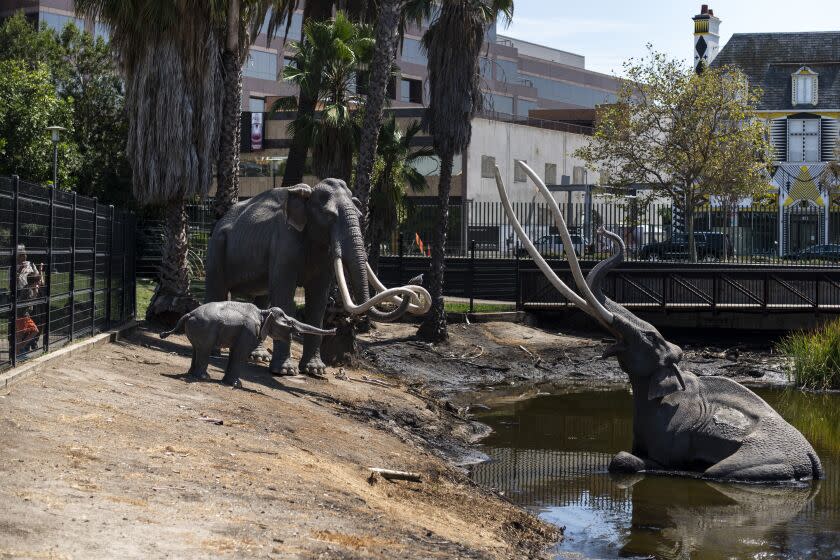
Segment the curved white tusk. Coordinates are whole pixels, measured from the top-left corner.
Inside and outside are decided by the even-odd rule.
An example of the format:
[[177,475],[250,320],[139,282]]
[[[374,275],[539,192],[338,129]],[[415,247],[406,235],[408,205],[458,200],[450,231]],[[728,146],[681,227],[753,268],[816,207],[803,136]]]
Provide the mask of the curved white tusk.
[[552,270],[547,263],[541,256],[525,232],[514,213],[509,200],[497,165],[495,171],[495,178],[503,207],[517,235],[539,268],[554,287],[574,305],[589,314],[597,320],[601,320],[597,312],[579,295],[562,281]]
[[555,220],[556,225],[563,241],[563,250],[569,263],[576,284],[585,298],[597,313],[600,319],[608,325],[613,322],[613,314],[605,308],[592,292],[584,277],[572,243],[571,237],[568,231],[567,226],[557,203],[545,184],[535,172],[524,162],[516,159],[515,164],[519,165],[535,184],[540,192],[546,200]]
[[[401,288],[412,291],[411,302],[406,311],[414,315],[423,315],[427,313],[431,307],[431,297],[427,290],[421,286],[411,285],[401,286]],[[380,293],[387,290],[383,283],[379,280],[372,268],[367,264],[367,271],[370,283],[376,292]],[[390,299],[390,302],[398,305],[402,302],[396,297]]]
[[409,297],[417,297],[414,291],[404,287],[392,288],[379,293],[368,300],[358,305],[354,304],[349,291],[346,279],[344,274],[343,265],[340,258],[334,259],[334,270],[338,287],[342,298],[344,310],[353,315],[361,314],[366,312],[371,308],[396,296]]

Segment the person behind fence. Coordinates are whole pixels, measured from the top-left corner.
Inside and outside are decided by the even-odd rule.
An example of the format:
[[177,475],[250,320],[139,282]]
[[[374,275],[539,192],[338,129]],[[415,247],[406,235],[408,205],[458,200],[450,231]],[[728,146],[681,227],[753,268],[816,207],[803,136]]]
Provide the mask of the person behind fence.
[[[43,263],[38,269],[27,257],[25,245],[18,245],[17,270],[17,279],[18,299],[23,300],[37,298],[43,285]],[[24,312],[23,316],[16,318],[15,335],[17,351],[22,352],[33,350],[37,347],[40,330],[31,315],[34,307],[30,306]]]

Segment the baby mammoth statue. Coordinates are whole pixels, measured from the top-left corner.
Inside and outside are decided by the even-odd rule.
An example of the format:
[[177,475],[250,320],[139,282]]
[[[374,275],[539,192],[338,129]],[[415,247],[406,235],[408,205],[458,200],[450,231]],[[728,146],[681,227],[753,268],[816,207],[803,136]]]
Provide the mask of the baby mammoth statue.
[[303,323],[287,315],[278,307],[262,310],[252,303],[223,301],[207,303],[184,315],[172,330],[160,333],[160,337],[165,338],[173,334],[185,333],[193,347],[192,360],[188,374],[195,379],[209,379],[207,369],[211,352],[215,348],[230,348],[229,359],[222,382],[235,387],[241,387],[239,376],[240,369],[251,353],[267,336],[289,344],[292,331],[301,334],[312,334],[322,336],[335,334],[335,329],[325,330]]

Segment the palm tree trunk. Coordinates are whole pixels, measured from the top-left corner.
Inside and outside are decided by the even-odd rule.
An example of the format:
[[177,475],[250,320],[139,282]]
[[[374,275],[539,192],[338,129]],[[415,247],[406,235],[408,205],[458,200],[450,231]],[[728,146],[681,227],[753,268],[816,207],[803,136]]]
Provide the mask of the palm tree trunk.
[[395,58],[398,36],[397,32],[399,23],[401,0],[381,0],[375,32],[376,36],[375,49],[370,67],[370,73],[362,127],[355,180],[352,190],[361,203],[360,208],[363,218],[361,223],[363,234],[366,230],[369,218],[368,204],[371,187],[371,176],[376,155],[379,131],[382,124],[382,110],[384,105],[390,71]]
[[449,195],[450,191],[454,156],[454,152],[450,151],[442,155],[438,200],[438,222],[434,232],[433,241],[431,252],[432,256],[428,282],[428,287],[432,300],[431,309],[418,330],[418,335],[421,339],[431,342],[439,342],[448,339],[447,325],[443,293],[445,262],[445,249],[448,226]]
[[239,169],[241,122],[242,70],[237,53],[226,49],[222,56],[224,78],[224,96],[220,126],[219,153],[217,162],[216,183],[216,193],[214,207],[214,216],[218,220],[238,201],[239,189]]
[[222,56],[223,92],[220,128],[219,151],[217,160],[216,189],[214,212],[216,220],[221,218],[238,199],[239,186],[238,182],[241,116],[242,76],[240,53],[240,0],[229,0],[226,17],[227,23],[225,46]]
[[165,204],[163,251],[160,267],[160,281],[147,311],[146,320],[173,323],[185,313],[197,307],[198,303],[190,294],[190,282],[188,264],[188,221],[184,199],[172,199]]

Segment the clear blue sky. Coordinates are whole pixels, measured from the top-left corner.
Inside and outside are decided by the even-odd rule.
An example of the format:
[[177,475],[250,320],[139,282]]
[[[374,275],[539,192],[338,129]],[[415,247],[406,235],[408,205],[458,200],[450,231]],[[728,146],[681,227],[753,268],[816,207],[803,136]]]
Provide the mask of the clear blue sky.
[[[690,62],[693,55],[693,24],[690,18],[700,12],[701,0],[593,0],[572,2],[567,0],[515,0],[514,20],[508,29],[499,24],[498,33],[584,55],[587,69],[610,74],[621,74],[621,62],[630,57],[639,57],[645,53],[645,44],[649,42],[658,50]],[[840,31],[840,0],[708,0],[709,6],[721,20],[721,48],[734,32]]]

